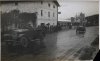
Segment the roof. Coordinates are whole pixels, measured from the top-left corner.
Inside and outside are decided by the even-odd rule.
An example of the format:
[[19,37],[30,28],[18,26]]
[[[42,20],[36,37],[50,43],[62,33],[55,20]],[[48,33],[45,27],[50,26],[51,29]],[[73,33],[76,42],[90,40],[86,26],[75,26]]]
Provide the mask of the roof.
[[53,1],[57,6],[61,6],[60,5],[57,0]]
[[[2,5],[3,4],[6,3],[19,2],[35,2],[44,1],[48,1],[49,3],[50,0],[1,0]],[[58,6],[60,6],[57,0],[51,0],[52,1]]]

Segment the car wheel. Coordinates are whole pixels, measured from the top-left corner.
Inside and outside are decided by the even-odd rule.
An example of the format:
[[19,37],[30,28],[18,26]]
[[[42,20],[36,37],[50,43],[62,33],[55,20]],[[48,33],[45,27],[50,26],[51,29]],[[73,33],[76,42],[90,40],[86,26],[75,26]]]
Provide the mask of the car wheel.
[[38,39],[36,42],[37,45],[42,48],[45,46],[43,40],[42,39]]
[[77,34],[80,32],[76,31],[76,35]]
[[46,47],[44,42],[42,40],[40,43],[40,47],[43,48],[45,48]]
[[6,47],[8,52],[12,52],[13,46],[11,42],[6,42]]
[[29,43],[28,38],[24,37],[21,37],[20,40],[21,46],[25,48],[28,47]]

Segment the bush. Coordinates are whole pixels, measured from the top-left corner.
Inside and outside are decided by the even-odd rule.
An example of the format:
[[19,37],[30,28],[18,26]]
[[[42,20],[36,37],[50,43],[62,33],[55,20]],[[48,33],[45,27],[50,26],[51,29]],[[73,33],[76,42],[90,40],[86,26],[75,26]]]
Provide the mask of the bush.
[[99,36],[97,36],[95,40],[91,43],[91,46],[94,46],[99,45]]
[[95,50],[95,48],[88,46],[86,46],[82,51],[80,56],[79,59],[82,60],[91,60],[92,58],[93,53]]

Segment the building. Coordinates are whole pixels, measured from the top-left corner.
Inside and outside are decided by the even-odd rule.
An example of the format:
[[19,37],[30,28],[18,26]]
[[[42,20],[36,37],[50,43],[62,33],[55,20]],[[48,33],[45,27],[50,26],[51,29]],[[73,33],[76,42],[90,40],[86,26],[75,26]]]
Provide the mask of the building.
[[[36,22],[36,26],[43,24],[46,24],[44,25],[48,24],[53,25],[57,25],[58,17],[58,11],[59,3],[55,0],[51,1],[9,1],[3,2],[5,1],[1,2],[1,6],[0,6],[2,14],[4,13],[8,13],[13,10],[19,10],[21,14],[22,13],[35,13],[37,17]],[[32,24],[30,21],[29,24]]]
[[85,18],[85,14],[83,13],[79,13],[81,14],[74,16],[76,17],[71,17],[71,21],[73,25],[73,26],[84,25],[86,24],[87,20]]

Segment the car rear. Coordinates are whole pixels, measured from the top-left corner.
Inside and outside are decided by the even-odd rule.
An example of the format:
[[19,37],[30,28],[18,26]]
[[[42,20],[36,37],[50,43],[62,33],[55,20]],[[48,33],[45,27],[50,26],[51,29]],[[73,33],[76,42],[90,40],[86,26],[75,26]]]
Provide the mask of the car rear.
[[76,31],[76,32],[80,34],[84,34],[86,30],[85,27],[81,26],[77,28]]

